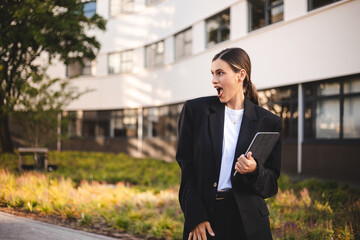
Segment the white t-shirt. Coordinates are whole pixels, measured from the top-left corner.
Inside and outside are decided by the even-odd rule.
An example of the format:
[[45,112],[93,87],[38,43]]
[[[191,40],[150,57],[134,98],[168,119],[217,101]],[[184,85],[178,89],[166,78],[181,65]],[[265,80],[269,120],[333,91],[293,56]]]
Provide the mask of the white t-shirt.
[[231,181],[230,179],[235,152],[236,147],[242,121],[244,109],[238,110],[234,110],[229,108],[225,106],[224,132],[223,139],[222,157],[221,162],[220,174],[219,179],[218,190],[231,189],[232,187]]

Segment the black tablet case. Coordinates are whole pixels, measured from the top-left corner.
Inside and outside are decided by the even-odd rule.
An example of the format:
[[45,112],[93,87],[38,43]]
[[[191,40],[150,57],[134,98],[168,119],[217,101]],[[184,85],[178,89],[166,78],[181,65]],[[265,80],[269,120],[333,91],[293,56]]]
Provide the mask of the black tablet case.
[[275,144],[280,136],[280,132],[258,132],[254,137],[247,150],[245,154],[245,157],[250,150],[252,153],[252,157],[258,161],[259,163],[264,164],[264,163],[268,157],[272,150]]

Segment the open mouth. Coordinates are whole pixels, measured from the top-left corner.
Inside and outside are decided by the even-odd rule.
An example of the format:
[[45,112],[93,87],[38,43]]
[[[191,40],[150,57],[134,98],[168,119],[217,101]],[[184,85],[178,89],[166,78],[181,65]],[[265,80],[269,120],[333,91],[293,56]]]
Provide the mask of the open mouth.
[[216,88],[217,92],[217,96],[220,97],[221,97],[223,93],[223,89],[220,87],[218,87]]

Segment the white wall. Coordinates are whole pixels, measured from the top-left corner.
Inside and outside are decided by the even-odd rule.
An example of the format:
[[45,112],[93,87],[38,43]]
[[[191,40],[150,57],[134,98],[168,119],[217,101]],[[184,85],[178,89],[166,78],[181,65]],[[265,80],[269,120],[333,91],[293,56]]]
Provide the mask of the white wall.
[[[89,78],[80,78],[73,81],[79,87],[96,89],[68,107],[69,110],[84,109],[106,109],[148,106],[166,104],[184,101],[188,99],[206,95],[214,95],[215,91],[211,85],[210,64],[213,55],[227,47],[242,47],[248,52],[252,60],[252,79],[259,89],[274,87],[311,81],[356,73],[360,73],[360,10],[360,0],[344,0],[310,12],[306,10],[306,0],[284,0],[285,20],[250,33],[246,33],[247,21],[247,1],[215,1],[167,0],[158,5],[143,10],[135,14],[109,19],[107,32],[99,36],[103,46],[98,58],[97,76]],[[205,29],[204,19],[224,9],[231,6],[231,25],[232,31],[231,40],[219,44],[209,49],[205,49]],[[135,65],[133,74],[118,75],[107,75],[107,53],[135,47]],[[142,47],[146,44],[166,38],[166,66],[150,70],[143,68],[144,51]],[[177,32],[193,25],[193,55],[178,61],[173,62],[172,35]]]

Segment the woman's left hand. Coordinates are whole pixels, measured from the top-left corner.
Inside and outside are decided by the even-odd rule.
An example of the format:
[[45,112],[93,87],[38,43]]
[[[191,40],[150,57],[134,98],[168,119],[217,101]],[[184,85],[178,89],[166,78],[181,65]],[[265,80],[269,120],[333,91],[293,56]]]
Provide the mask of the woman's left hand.
[[236,163],[235,166],[235,170],[240,173],[243,174],[254,173],[257,167],[257,163],[252,156],[252,152],[248,152],[247,156],[245,158],[245,155],[243,154],[238,158]]

